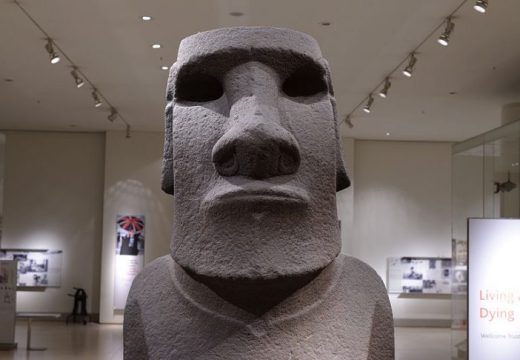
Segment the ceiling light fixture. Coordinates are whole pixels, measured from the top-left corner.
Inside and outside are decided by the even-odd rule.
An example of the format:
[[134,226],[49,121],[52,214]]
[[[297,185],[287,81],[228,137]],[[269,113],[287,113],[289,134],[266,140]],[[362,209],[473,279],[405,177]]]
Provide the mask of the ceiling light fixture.
[[371,112],[371,107],[373,103],[374,99],[371,93],[368,97],[367,103],[363,109],[364,112],[369,113]]
[[[109,110],[110,108],[110,115],[108,115],[108,120],[113,121],[118,118],[123,123],[129,126],[129,125],[125,118],[119,113],[117,111],[107,98],[97,89],[93,83],[83,72],[79,71],[78,67],[72,59],[51,37],[46,31],[25,8],[18,0],[14,0],[12,1],[27,18],[38,30],[42,35],[42,37],[45,41],[45,51],[49,54],[51,63],[55,64],[59,62],[61,57],[66,61],[69,67],[69,70],[78,88],[82,87],[86,83],[90,85],[92,98],[93,98],[95,107],[101,107],[104,102]],[[153,18],[149,16],[142,16],[141,19],[147,21]],[[12,81],[12,80],[4,77],[3,81]],[[38,104],[41,100],[37,100]]]
[[84,82],[82,78],[78,75],[77,70],[78,69],[74,68],[73,69],[71,72],[72,77],[73,77],[77,88],[81,88],[84,84]]
[[450,36],[455,26],[455,24],[451,21],[451,17],[446,18],[446,27],[444,31],[439,37],[437,40],[438,43],[443,46],[448,46]]
[[110,113],[107,117],[107,118],[110,122],[114,122],[118,114],[117,110],[113,107],[110,108]]
[[379,96],[382,98],[387,98],[389,89],[391,87],[391,83],[388,77],[386,79],[385,77],[385,82],[383,87],[381,91],[379,92]]
[[95,107],[99,107],[103,104],[102,103],[97,92],[98,91],[94,89],[91,94],[92,94],[93,100],[94,98]]
[[159,44],[153,44],[152,47],[154,49],[160,49],[161,47],[161,45]]
[[415,57],[415,53],[411,53],[409,62],[407,66],[402,72],[405,76],[410,77],[412,77],[412,74],[414,70],[415,65],[417,61],[417,58]]
[[488,5],[488,1],[486,0],[477,0],[474,6],[473,7],[477,12],[482,13],[486,13]]
[[170,69],[166,66],[162,66],[161,69],[164,70],[168,70]]
[[353,124],[351,120],[351,116],[350,114],[346,116],[344,122],[345,120],[345,122],[348,126],[349,128],[353,128]]
[[48,38],[46,43],[45,48],[49,55],[51,64],[57,64],[60,60],[60,58],[55,51],[53,46],[52,41],[50,38]]
[[[459,12],[468,1],[463,0],[448,14],[443,18],[441,22],[418,43],[394,68],[388,72],[384,78],[369,92],[370,96],[362,98],[347,114],[344,121],[349,127],[353,127],[351,120],[357,110],[363,109],[366,113],[370,113],[370,109],[373,99],[372,94],[376,92],[383,98],[388,97],[388,90],[391,84],[389,79],[395,77],[395,73],[401,69],[404,76],[411,77],[417,62],[417,54],[426,42],[437,36],[439,29],[445,27],[445,31],[437,40],[441,45],[448,46],[449,38],[454,29],[454,24],[451,20],[455,18]],[[477,0],[474,6],[475,10],[482,12],[486,11],[488,4],[488,0]],[[452,92],[451,94],[456,94],[456,92]]]
[[126,124],[126,137],[127,139],[131,138],[131,128],[129,124]]
[[148,21],[152,20],[152,17],[150,16],[143,16],[140,18],[144,21]]

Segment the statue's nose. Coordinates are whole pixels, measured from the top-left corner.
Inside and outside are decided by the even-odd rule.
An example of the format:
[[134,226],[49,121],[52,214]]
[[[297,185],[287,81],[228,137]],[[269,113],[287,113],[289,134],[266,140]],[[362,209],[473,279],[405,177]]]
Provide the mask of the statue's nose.
[[238,119],[234,124],[219,140],[213,147],[212,158],[216,171],[223,176],[245,176],[257,179],[262,179],[277,176],[293,174],[297,171],[300,164],[300,153],[298,145],[293,135],[280,125],[274,117],[278,116],[276,111],[267,111],[269,114],[257,109],[245,114],[237,114]]

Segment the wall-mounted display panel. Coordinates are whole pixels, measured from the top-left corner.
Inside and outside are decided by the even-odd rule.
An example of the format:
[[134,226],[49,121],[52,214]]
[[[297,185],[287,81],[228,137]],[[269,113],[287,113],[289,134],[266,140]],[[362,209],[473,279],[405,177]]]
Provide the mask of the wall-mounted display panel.
[[0,260],[17,260],[17,287],[61,287],[62,258],[62,250],[21,249],[0,249]]
[[417,257],[401,257],[399,258],[388,258],[387,282],[388,292],[401,294],[403,293],[426,294],[451,294],[451,278],[452,274],[451,263],[451,258]]
[[520,356],[520,283],[519,279],[520,269],[520,219],[469,219],[468,232],[468,280],[468,330],[469,360],[518,360]]

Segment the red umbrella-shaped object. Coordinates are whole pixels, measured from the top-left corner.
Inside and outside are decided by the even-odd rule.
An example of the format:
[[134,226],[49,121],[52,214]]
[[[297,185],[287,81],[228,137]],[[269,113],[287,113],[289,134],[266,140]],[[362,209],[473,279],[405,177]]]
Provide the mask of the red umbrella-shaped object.
[[144,227],[144,220],[138,217],[134,216],[124,216],[117,220],[118,225],[123,229],[130,232],[139,233],[143,231]]

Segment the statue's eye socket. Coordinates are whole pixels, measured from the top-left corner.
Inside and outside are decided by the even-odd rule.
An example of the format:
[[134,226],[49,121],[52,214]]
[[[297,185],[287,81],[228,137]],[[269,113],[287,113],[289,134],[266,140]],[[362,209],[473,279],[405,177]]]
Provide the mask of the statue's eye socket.
[[209,75],[198,73],[191,73],[178,78],[175,90],[175,95],[176,99],[181,101],[202,102],[206,102],[218,99],[223,95],[223,87],[219,80]]
[[322,69],[316,66],[309,65],[295,71],[285,80],[282,86],[282,89],[285,94],[291,97],[305,97],[314,95],[327,90],[327,85],[324,79],[324,74]]

